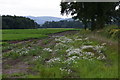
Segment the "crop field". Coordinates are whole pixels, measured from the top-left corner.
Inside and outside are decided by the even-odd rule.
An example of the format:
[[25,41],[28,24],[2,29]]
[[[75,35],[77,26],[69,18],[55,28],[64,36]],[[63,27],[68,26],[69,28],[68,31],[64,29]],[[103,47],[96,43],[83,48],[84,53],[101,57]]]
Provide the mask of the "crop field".
[[47,29],[18,29],[8,30],[10,29],[6,30],[2,30],[2,39],[3,41],[16,40],[23,40],[33,38],[40,38],[47,37],[48,34],[60,32],[71,30],[79,30],[81,29],[77,29],[67,28],[69,29],[61,28],[51,28]]
[[[2,62],[3,68],[3,73],[2,77],[5,78],[118,78],[118,47],[117,42],[112,41],[109,39],[104,39],[104,37],[101,37],[102,40],[97,39],[98,36],[95,36],[92,32],[88,30],[68,29],[36,29],[32,30],[32,29],[28,30],[24,30],[20,29],[22,30],[3,30],[3,37],[2,50],[3,64]],[[51,34],[51,33],[55,33],[56,34]],[[13,42],[16,41],[17,39],[17,42]],[[30,39],[33,38],[35,39]]]

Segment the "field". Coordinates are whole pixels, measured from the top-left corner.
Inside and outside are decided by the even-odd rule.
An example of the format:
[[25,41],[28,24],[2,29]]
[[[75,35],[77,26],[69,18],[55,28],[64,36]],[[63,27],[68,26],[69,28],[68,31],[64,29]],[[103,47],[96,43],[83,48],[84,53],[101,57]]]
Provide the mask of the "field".
[[2,44],[3,69],[3,73],[2,77],[5,78],[118,78],[118,44],[116,40],[108,39],[106,36],[100,35],[103,32],[94,32],[94,33],[88,30],[68,29],[36,29],[24,30],[20,29],[22,30],[3,30],[3,39],[1,40],[5,41]]
[[62,28],[61,29],[57,28],[53,28],[55,29],[51,28],[49,29],[18,29],[14,30],[16,29],[11,30],[7,29],[9,30],[2,30],[2,34],[3,38],[2,36],[3,40],[2,38],[3,41],[16,40],[23,40],[33,38],[40,38],[47,37],[48,34],[54,33],[61,32],[69,30],[80,30],[78,29],[74,29],[70,28],[66,29]]

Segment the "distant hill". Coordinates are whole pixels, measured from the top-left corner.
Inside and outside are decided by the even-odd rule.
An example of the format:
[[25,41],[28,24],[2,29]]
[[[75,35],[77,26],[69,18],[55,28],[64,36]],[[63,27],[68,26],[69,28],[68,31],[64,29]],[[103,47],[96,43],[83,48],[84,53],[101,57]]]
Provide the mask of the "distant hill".
[[74,21],[74,19],[70,18],[66,18],[68,19],[63,19],[69,21]]
[[66,19],[57,17],[45,16],[38,17],[30,16],[25,16],[27,17],[31,19],[32,19],[39,24],[43,24],[47,21],[54,21],[67,20],[68,19],[68,20],[72,18],[65,18]]

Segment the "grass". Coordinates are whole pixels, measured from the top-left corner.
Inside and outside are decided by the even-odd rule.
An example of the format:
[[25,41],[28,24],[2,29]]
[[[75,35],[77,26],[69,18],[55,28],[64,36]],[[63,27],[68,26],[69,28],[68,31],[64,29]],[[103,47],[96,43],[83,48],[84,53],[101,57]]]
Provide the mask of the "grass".
[[[87,31],[83,30],[82,30],[77,34],[71,35],[67,35],[63,37],[57,37],[48,39],[50,38],[45,39],[42,41],[34,40],[18,44],[7,44],[3,45],[3,58],[7,60],[12,60],[13,62],[17,60],[18,58],[22,62],[28,63],[29,65],[27,69],[28,69],[28,73],[21,72],[10,74],[3,74],[4,79],[5,78],[10,77],[16,77],[35,78],[118,78],[118,49],[117,45],[110,45],[106,43],[105,45],[102,44],[106,42],[100,42],[99,39],[95,40],[97,39],[86,37],[86,36],[90,34],[93,35],[93,33],[88,30]],[[84,54],[89,52],[90,52],[96,55],[93,56],[87,55],[86,54]],[[6,68],[9,69],[11,69],[11,65],[7,64]],[[103,56],[104,54],[105,58],[99,59],[98,58],[99,56]],[[83,55],[81,56],[78,54],[76,53],[79,53],[79,49]],[[84,48],[87,46],[91,46],[93,47]],[[52,41],[55,44],[51,44]]]
[[3,35],[2,40],[5,41],[18,40],[24,40],[38,38],[38,39],[42,38],[47,37],[47,35],[37,34],[3,34],[2,37]]
[[81,29],[68,28],[48,28],[46,29],[6,29],[2,30],[2,34],[49,34],[54,33],[61,32],[69,30],[79,30]]
[[118,26],[116,25],[109,25],[111,26],[107,26],[103,29],[98,31],[97,33],[112,40],[114,41],[115,40],[119,40],[120,38],[119,33],[120,35],[120,30]]
[[[105,47],[106,49],[102,52],[107,55],[107,59],[104,61],[105,60],[100,60],[94,59],[91,61],[90,61],[86,59],[76,59],[73,61],[68,62],[66,63],[62,63],[65,61],[69,58],[73,56],[77,56],[79,55],[75,55],[67,56],[66,50],[68,49],[67,47],[59,46],[54,47],[50,46],[46,46],[53,50],[59,49],[59,51],[58,51],[53,54],[54,50],[53,52],[45,51],[44,52],[43,47],[37,48],[38,44],[34,45],[28,42],[25,46],[24,44],[17,46],[18,45],[13,45],[17,47],[15,47],[12,52],[4,54],[3,57],[8,58],[12,58],[14,60],[18,59],[16,58],[31,56],[41,56],[34,60],[29,62],[29,64],[35,65],[30,68],[28,68],[37,74],[33,75],[35,74],[31,74],[27,75],[26,73],[23,77],[30,78],[70,78],[72,77],[77,78],[81,77],[79,78],[117,78],[118,76],[117,74],[118,70],[117,63],[118,65],[117,58],[117,51],[116,51],[111,47],[107,46]],[[75,42],[71,44],[65,43],[63,44],[70,46],[68,47],[75,46],[75,48],[79,48],[81,46],[86,45],[85,43],[92,42],[90,45],[95,46],[95,45],[99,45],[102,44],[98,42],[93,40],[82,40],[82,42],[80,41],[73,41]],[[19,53],[23,53],[21,52],[25,50],[24,49],[20,49],[24,47],[28,49],[29,46],[33,46],[32,47],[25,56],[24,52],[23,55],[19,55]],[[53,62],[49,63],[45,62],[47,61],[55,58],[60,58],[61,60],[60,62],[58,61]],[[77,35],[73,35],[73,37],[69,36],[66,37],[73,39],[75,39],[73,38],[79,36],[79,34]],[[18,74],[14,76],[23,76],[19,74]],[[7,77],[12,76],[10,77],[15,77],[10,75],[9,75],[5,77]],[[89,50],[84,50],[87,52],[89,52]],[[109,64],[109,59],[112,62],[110,63]],[[15,53],[13,53],[17,51],[19,52]],[[73,72],[68,72],[70,70]],[[47,40],[44,42],[47,43]],[[74,63],[74,61],[76,62],[78,63]],[[57,43],[59,42],[58,40]],[[8,54],[10,55],[5,55]],[[84,41],[84,44],[83,43]],[[18,51],[19,50],[21,51]],[[63,70],[60,70],[61,69]]]
[[60,32],[71,30],[81,30],[79,29],[74,29],[70,28],[72,29],[67,28],[69,29],[65,28],[59,28],[61,29],[57,28],[54,29],[52,28],[48,29],[6,29],[2,30],[2,41],[6,41],[17,40],[22,40],[34,38],[42,38],[47,37],[48,33],[49,34]]

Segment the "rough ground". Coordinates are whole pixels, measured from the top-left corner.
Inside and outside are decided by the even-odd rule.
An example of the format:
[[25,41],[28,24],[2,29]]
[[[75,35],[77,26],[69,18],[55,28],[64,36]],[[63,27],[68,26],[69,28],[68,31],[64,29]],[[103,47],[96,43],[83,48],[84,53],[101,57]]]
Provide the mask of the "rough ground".
[[[30,64],[29,65],[28,61],[30,62],[33,57],[31,56],[23,56],[25,57],[21,57],[14,60],[9,58],[3,58],[3,65],[2,63],[3,67],[3,74],[9,75],[13,74],[20,73],[22,77],[24,74],[29,74],[33,73],[31,74],[37,74],[35,73],[29,69],[33,66],[35,66]],[[42,39],[33,39],[22,41],[11,41],[8,43],[13,44],[19,44],[19,45],[21,44],[34,43],[33,45],[36,45],[44,47],[50,46],[55,44],[54,37],[54,36],[58,36],[58,37],[67,35],[71,35],[72,36],[73,34],[77,34],[79,32],[77,31],[66,31],[64,32],[57,33],[51,34],[50,33],[49,37]],[[103,43],[104,42],[111,45],[115,45],[115,47],[118,43],[116,42],[108,41],[108,39],[104,39],[101,37],[97,35],[87,35],[89,38],[99,41]],[[49,40],[49,43],[45,44],[44,42],[45,40]],[[16,76],[10,76],[8,77],[15,78],[16,78]],[[4,52],[7,52],[12,50],[7,50],[7,51],[3,51],[3,53],[4,55]],[[25,59],[27,60],[22,60]]]
[[[23,73],[20,75],[23,75],[27,73],[31,73],[36,74],[31,71],[30,70],[29,68],[34,65],[29,65],[27,62],[31,60],[32,57],[27,56],[29,57],[24,57],[16,59],[15,60],[7,58],[3,58],[2,67],[3,65],[2,73],[7,75],[8,74],[9,75],[17,73]],[[55,42],[53,38],[53,36],[57,36],[72,35],[78,33],[78,31],[64,31],[66,32],[62,32],[51,34],[50,33],[49,37],[42,39],[33,39],[22,41],[11,41],[8,43],[13,44],[21,44],[34,43],[32,42],[36,41],[35,45],[38,44],[40,44],[38,45],[44,47],[49,46],[55,44]],[[49,44],[44,44],[43,41],[46,40],[50,40]],[[25,61],[23,61],[21,60],[25,58],[29,60]],[[1,51],[4,52],[2,53],[7,52],[12,50],[9,50],[5,51]],[[17,77],[11,76],[9,77],[15,78]]]

